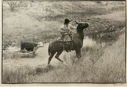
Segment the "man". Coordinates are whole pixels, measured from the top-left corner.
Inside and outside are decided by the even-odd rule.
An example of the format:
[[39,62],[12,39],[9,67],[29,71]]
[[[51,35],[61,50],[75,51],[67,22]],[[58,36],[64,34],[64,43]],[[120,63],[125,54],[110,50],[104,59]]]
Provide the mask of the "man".
[[72,51],[70,50],[73,46],[71,45],[73,44],[69,42],[73,40],[72,37],[72,30],[74,29],[76,32],[76,27],[72,26],[70,22],[72,22],[68,19],[66,19],[65,18],[64,23],[60,28],[61,38],[60,37],[61,40],[67,42],[65,44],[67,45],[63,45],[63,47],[66,51],[67,52]]
[[60,32],[62,36],[61,39],[64,41],[71,41],[71,36],[70,38],[71,32],[71,30],[75,29],[76,31],[76,27],[73,26],[69,23],[72,22],[68,19],[66,19],[65,18],[64,23],[60,28]]

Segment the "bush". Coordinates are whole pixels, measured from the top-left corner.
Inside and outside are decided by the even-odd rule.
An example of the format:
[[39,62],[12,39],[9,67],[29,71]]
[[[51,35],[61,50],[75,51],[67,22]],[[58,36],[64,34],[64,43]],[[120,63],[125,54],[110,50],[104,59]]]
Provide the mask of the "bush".
[[16,10],[15,9],[18,5],[17,1],[9,1],[7,2],[10,8],[10,9],[12,12]]

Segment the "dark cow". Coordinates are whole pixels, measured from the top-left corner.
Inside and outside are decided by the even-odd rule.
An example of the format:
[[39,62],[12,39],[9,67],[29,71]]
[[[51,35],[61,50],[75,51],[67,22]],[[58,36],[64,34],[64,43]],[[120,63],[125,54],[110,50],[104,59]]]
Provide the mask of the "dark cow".
[[42,42],[35,43],[27,42],[21,42],[21,50],[32,51],[36,52],[35,51],[40,47],[43,47],[44,46]]

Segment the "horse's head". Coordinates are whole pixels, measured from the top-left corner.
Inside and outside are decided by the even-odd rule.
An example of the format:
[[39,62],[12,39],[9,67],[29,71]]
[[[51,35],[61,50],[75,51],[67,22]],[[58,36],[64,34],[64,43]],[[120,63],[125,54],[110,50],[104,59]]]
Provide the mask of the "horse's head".
[[75,22],[78,24],[77,29],[77,34],[78,32],[80,36],[83,41],[84,36],[83,31],[85,28],[89,27],[89,23],[81,23]]
[[76,22],[77,25],[78,23],[77,29],[80,30],[78,29],[82,30],[88,27],[89,27],[89,23],[80,23]]
[[78,23],[77,30],[77,31],[81,31],[86,28],[89,27],[89,23],[80,23],[76,22],[77,25]]

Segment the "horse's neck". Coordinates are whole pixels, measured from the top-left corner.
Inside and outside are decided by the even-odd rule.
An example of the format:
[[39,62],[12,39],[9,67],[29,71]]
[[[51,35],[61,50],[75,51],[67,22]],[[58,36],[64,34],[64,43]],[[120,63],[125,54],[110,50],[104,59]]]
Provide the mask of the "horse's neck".
[[78,32],[77,32],[81,40],[83,41],[84,37],[84,35],[83,31],[81,32],[82,31]]
[[84,36],[83,29],[77,28],[77,32],[80,37],[80,38],[83,42]]

